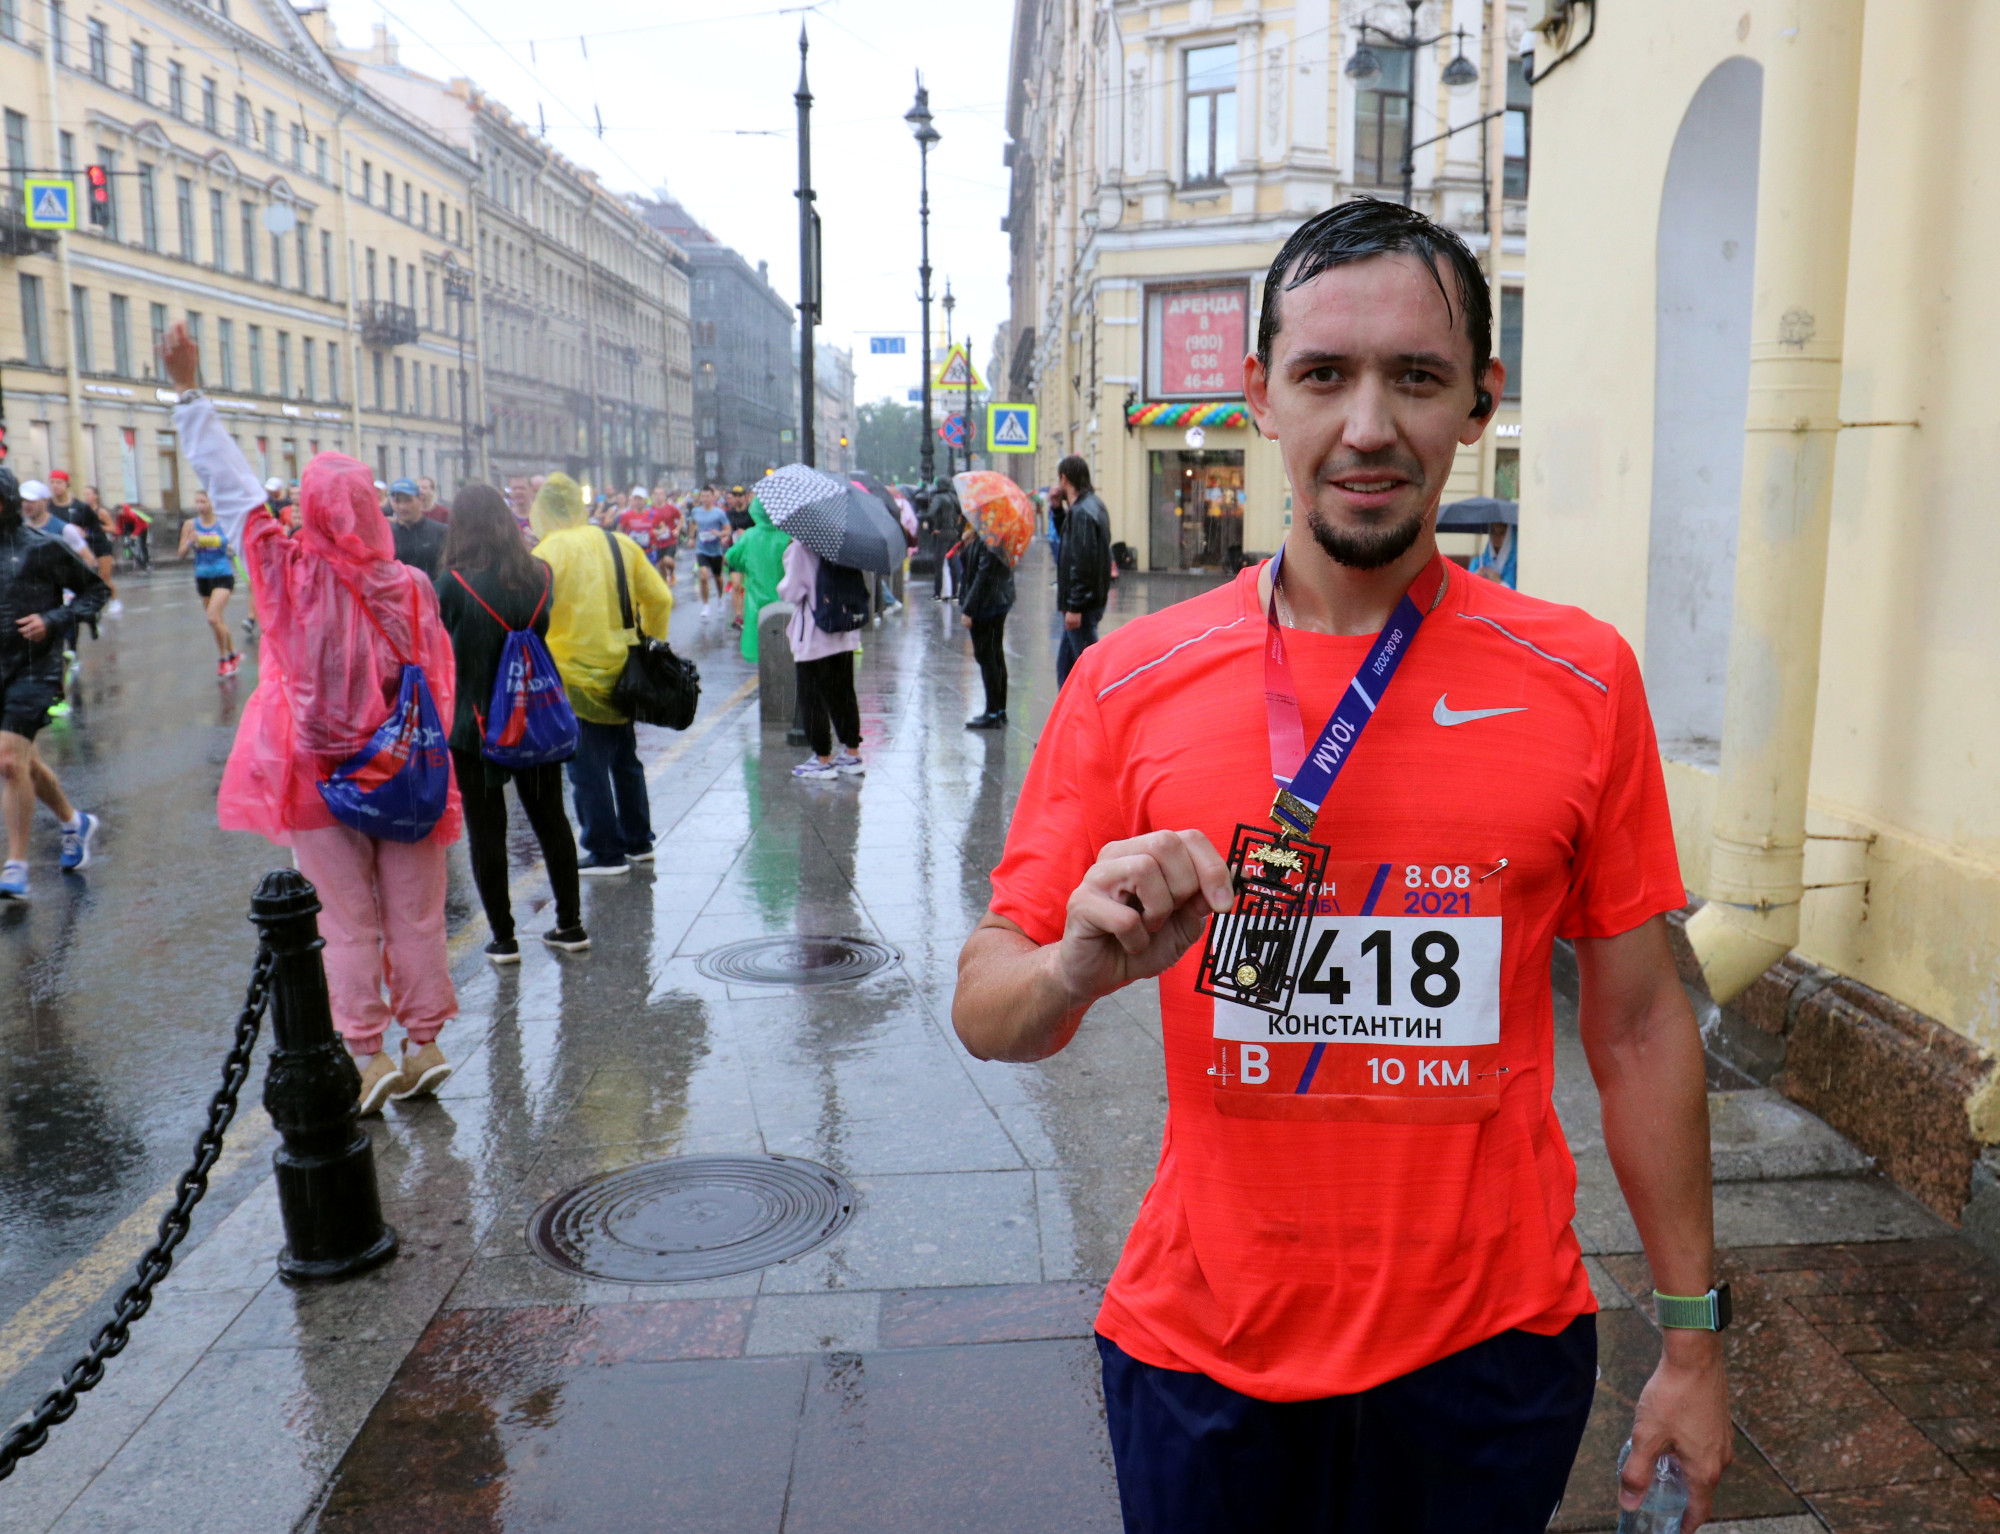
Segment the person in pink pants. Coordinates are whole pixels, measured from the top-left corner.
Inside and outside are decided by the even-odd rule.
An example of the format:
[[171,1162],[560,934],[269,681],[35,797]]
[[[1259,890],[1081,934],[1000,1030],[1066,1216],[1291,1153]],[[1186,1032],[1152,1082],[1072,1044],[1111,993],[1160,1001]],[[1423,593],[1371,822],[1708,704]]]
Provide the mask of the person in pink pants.
[[[174,416],[181,443],[248,571],[262,630],[257,685],[245,708],[222,780],[217,812],[223,829],[252,831],[293,850],[299,868],[318,890],[325,963],[334,1022],[361,1070],[361,1111],[432,1093],[452,1069],[436,1039],[458,1010],[445,943],[446,846],[460,834],[463,813],[455,784],[444,815],[425,840],[409,844],[371,838],[335,820],[319,794],[318,784],[366,743],[396,702],[405,656],[423,667],[443,720],[453,716],[456,665],[431,582],[396,560],[391,530],[376,501],[369,468],[337,452],[316,455],[301,476],[298,535],[288,539],[274,518],[258,514],[264,490],[209,401],[197,389],[199,352],[183,325],[175,325],[165,346],[165,365],[181,392]],[[390,1022],[400,1022],[406,1039],[400,1059],[386,1048]]]

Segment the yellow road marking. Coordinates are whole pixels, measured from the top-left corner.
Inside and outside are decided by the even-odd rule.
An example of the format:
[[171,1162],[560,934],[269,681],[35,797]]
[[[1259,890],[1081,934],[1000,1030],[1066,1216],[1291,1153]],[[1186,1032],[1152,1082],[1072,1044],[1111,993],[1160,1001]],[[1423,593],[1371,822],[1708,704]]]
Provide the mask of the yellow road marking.
[[[692,725],[668,751],[648,769],[646,776],[649,784],[657,779],[663,771],[687,753],[716,725],[758,690],[758,677],[746,678],[720,706]],[[473,917],[448,946],[449,961],[453,966],[476,946],[483,946],[491,932],[482,911]],[[545,876],[545,863],[539,858],[511,882],[510,901],[523,902],[530,891],[542,882]]]
[[[159,1221],[175,1200],[172,1185],[155,1193],[103,1237],[88,1254],[55,1279],[0,1327],[0,1379],[8,1379],[47,1347],[68,1325],[98,1302],[117,1279],[135,1274],[138,1257],[154,1238]],[[267,1127],[251,1125],[240,1118],[209,1176],[213,1186],[269,1147],[276,1134]]]

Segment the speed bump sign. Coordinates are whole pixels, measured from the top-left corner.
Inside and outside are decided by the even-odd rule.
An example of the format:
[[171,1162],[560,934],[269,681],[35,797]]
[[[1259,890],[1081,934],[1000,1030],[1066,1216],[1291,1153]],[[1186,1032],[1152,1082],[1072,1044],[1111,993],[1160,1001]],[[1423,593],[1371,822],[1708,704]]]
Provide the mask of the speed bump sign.
[[997,453],[1032,453],[1038,450],[1037,429],[1037,407],[1033,404],[995,403],[988,406],[987,445],[989,451]]

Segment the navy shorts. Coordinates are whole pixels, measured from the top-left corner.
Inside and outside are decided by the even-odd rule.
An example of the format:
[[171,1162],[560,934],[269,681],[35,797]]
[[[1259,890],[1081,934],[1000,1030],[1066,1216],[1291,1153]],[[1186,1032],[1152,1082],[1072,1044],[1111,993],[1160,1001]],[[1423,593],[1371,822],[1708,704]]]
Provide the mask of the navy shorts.
[[24,666],[0,678],[0,732],[17,735],[32,741],[48,721],[49,710],[63,697],[62,674],[59,660]]
[[1127,1534],[1467,1534],[1543,1534],[1559,1504],[1588,1419],[1597,1375],[1595,1316],[1585,1314],[1552,1338],[1511,1330],[1361,1393],[1278,1404],[1248,1397],[1200,1374],[1146,1365],[1099,1336],[1108,1420]]

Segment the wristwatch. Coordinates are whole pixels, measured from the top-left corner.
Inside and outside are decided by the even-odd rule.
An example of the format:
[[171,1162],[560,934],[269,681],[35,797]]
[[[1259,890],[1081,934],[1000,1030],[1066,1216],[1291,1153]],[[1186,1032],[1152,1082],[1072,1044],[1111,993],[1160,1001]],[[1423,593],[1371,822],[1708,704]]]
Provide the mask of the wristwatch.
[[1690,1297],[1668,1295],[1654,1290],[1657,1323],[1663,1328],[1699,1330],[1719,1332],[1728,1326],[1732,1318],[1732,1305],[1729,1285],[1725,1283],[1713,1287],[1703,1295]]

